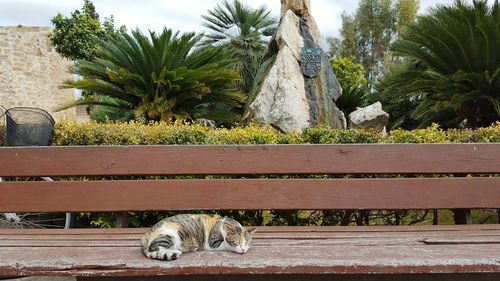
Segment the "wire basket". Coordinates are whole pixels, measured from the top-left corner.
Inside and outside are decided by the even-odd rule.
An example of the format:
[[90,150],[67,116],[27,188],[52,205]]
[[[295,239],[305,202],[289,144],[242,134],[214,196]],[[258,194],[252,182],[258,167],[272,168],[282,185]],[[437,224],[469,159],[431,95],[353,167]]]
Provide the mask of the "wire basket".
[[24,107],[15,107],[7,110],[5,115],[6,121],[6,146],[46,146],[49,144],[52,134],[55,122],[52,116],[44,110],[38,108]]

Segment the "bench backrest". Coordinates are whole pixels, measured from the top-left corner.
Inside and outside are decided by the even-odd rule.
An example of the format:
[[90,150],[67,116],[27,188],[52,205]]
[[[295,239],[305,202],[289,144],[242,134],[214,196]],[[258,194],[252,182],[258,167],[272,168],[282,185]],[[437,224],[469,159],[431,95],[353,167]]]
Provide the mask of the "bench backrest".
[[[197,210],[280,210],[293,209],[316,210],[339,209],[364,210],[376,209],[499,208],[500,202],[500,144],[392,144],[382,145],[291,145],[269,146],[148,146],[100,147],[34,147],[0,148],[0,177],[27,177],[38,176],[63,177],[61,181],[54,182],[34,181],[0,182],[0,212],[41,212]],[[88,177],[83,181],[69,177]]]

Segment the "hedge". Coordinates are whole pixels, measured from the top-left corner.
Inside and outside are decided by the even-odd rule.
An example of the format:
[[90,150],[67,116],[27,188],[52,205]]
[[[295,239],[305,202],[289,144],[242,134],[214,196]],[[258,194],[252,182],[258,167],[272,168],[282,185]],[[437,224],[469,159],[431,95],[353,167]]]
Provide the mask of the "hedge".
[[[104,124],[92,123],[58,122],[55,127],[51,145],[61,146],[78,145],[161,145],[244,144],[326,144],[343,143],[347,144],[360,143],[500,143],[500,121],[489,127],[475,130],[467,129],[458,129],[442,130],[437,124],[428,128],[409,131],[398,129],[391,131],[385,136],[376,131],[362,130],[344,130],[321,127],[306,129],[300,133],[282,133],[269,126],[261,127],[253,125],[229,129],[223,128],[210,128],[196,124],[177,124],[171,125],[164,123],[153,123],[149,124],[135,123],[108,123]],[[5,140],[5,128],[0,125],[0,144],[3,145]]]
[[489,143],[500,142],[500,122],[496,123],[489,127],[475,130],[463,129],[441,130],[437,124],[429,128],[410,131],[397,129],[384,136],[377,131],[355,130],[344,130],[321,127],[306,129],[300,133],[282,133],[269,126],[265,127],[260,127],[253,125],[231,129],[219,128],[214,129],[205,127],[201,125],[178,124],[170,125],[163,123],[149,124],[145,125],[140,123],[109,123],[105,124],[89,123],[80,124],[71,122],[61,122],[56,125],[51,145],[63,146],[72,145],[188,145],[215,144],[323,144],[344,143],[348,144],[357,143]]

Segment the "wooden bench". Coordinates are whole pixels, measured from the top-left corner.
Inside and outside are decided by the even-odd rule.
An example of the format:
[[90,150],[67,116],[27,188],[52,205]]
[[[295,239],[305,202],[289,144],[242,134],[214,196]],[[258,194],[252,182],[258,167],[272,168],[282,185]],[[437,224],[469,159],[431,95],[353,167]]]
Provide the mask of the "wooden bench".
[[[118,176],[113,180],[41,182],[0,182],[0,212],[107,212],[177,210],[325,210],[336,209],[359,210],[458,209],[498,209],[500,205],[500,144],[389,145],[294,145],[272,146],[165,146],[0,148],[0,177],[57,176],[64,177],[99,176]],[[131,280],[135,277],[147,280],[402,280],[500,280],[500,225],[450,225],[434,226],[302,227],[259,227],[253,245],[247,254],[208,252],[187,253],[174,262],[161,262],[144,258],[139,247],[139,239],[146,229],[121,228],[109,229],[33,230],[0,230],[0,277],[31,276],[75,276],[82,280]],[[191,175],[191,179],[115,180],[120,176],[176,176]],[[333,175],[337,177],[311,177],[311,175]],[[359,177],[367,174],[379,176],[375,178]],[[392,176],[398,174],[409,175],[405,178]]]

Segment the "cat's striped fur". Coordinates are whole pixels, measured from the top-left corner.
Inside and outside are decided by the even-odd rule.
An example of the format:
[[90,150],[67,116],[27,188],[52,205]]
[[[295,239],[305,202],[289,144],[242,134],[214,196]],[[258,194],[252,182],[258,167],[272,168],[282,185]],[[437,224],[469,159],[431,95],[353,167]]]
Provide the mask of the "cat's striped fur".
[[227,250],[239,253],[246,253],[251,245],[254,229],[248,231],[243,228],[240,223],[230,218],[213,215],[196,215],[184,214],[167,218],[159,222],[155,225],[141,239],[142,250],[147,257],[160,260],[176,260],[182,253],[203,250]]

